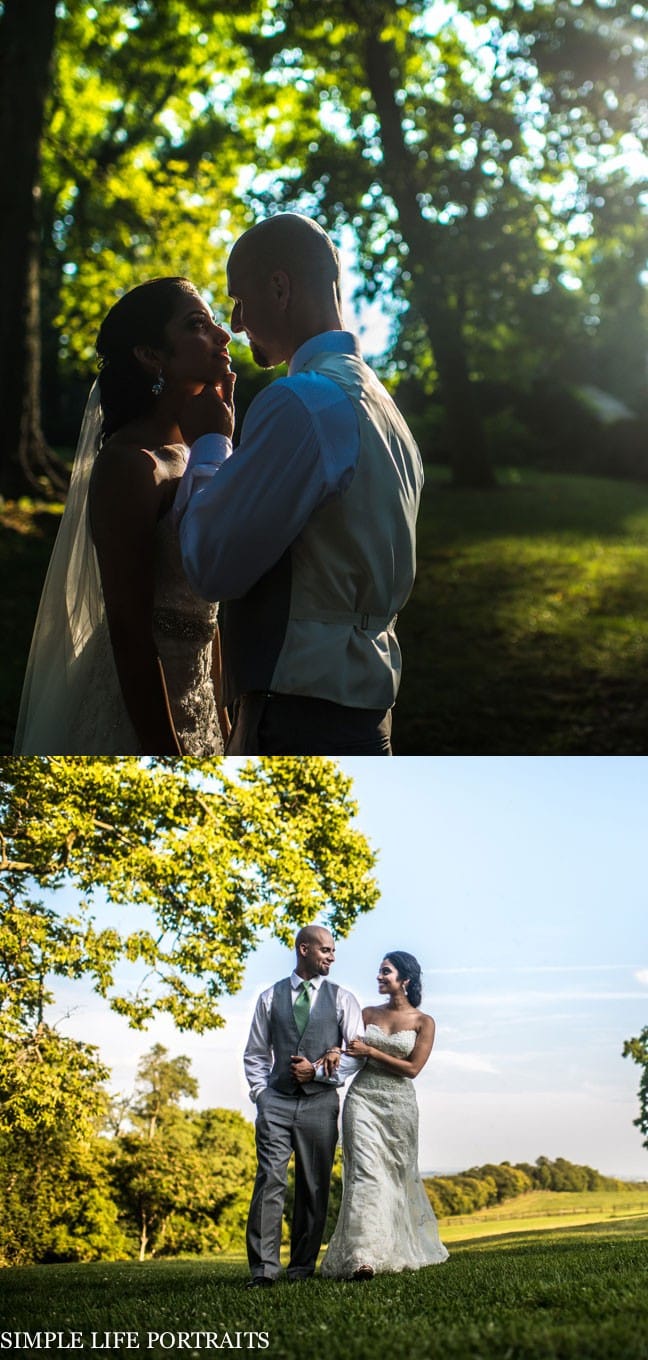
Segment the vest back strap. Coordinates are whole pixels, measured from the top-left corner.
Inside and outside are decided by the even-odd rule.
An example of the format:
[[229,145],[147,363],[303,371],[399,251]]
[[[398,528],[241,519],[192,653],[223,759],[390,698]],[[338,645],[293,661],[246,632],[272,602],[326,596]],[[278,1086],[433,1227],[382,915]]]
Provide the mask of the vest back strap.
[[385,630],[395,625],[397,618],[397,614],[388,618],[365,612],[354,612],[342,610],[332,610],[322,609],[311,612],[295,611],[290,614],[291,621],[302,622],[341,624],[351,625],[366,631],[376,632]]

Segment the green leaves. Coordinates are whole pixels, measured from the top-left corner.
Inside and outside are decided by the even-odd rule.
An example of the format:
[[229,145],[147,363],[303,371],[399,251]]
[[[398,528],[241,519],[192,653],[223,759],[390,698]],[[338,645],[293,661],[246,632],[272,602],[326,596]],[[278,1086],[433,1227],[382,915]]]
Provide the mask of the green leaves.
[[[354,821],[357,811],[349,780],[330,759],[316,758],[248,761],[233,775],[230,764],[217,756],[207,761],[122,758],[36,757],[0,760],[0,805],[4,852],[0,889],[7,905],[0,931],[0,1017],[23,1025],[41,1018],[55,976],[89,976],[115,1009],[137,1027],[145,1026],[156,1013],[168,1013],[179,1027],[201,1031],[220,1025],[219,997],[240,987],[247,957],[267,930],[289,945],[298,927],[319,915],[337,936],[347,935],[358,915],[374,907],[379,893],[373,873],[376,858]],[[32,901],[34,885],[51,893],[72,885],[86,903],[72,917]],[[97,894],[129,910],[130,927],[97,930],[92,913]],[[145,967],[144,975],[132,993],[114,989],[115,969],[120,959]]]
[[623,1057],[629,1057],[642,1068],[638,1095],[640,1110],[639,1115],[633,1122],[641,1131],[644,1136],[644,1146],[648,1149],[648,1026],[642,1029],[639,1035],[625,1042],[623,1048]]
[[46,1136],[85,1138],[93,1134],[107,1106],[107,1099],[103,1084],[110,1072],[99,1060],[95,1048],[64,1037],[42,1022],[33,1033],[12,1028],[0,1035],[0,1133],[37,1134],[40,1138]]

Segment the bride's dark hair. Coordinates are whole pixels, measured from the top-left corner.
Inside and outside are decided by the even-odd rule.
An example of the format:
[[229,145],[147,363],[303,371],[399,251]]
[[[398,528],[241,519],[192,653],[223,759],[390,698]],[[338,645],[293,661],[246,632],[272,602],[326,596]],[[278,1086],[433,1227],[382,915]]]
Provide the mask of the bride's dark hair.
[[415,957],[404,951],[392,951],[385,956],[396,969],[399,979],[405,980],[409,979],[407,986],[407,997],[413,1007],[417,1008],[420,1004],[422,996],[421,968]]
[[154,378],[140,363],[133,352],[135,346],[146,345],[156,348],[165,347],[164,329],[175,313],[182,295],[189,293],[199,296],[191,282],[184,277],[161,277],[140,284],[120,298],[105,316],[99,331],[96,347],[100,365],[99,386],[103,416],[102,427],[102,443],[118,429],[132,420],[147,414],[156,403],[152,390]]

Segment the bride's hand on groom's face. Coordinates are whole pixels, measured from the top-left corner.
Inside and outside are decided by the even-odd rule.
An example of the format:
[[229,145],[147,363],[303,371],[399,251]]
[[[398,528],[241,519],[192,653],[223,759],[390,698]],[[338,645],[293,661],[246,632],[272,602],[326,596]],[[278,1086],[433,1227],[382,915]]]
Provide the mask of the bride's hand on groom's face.
[[233,402],[233,393],[235,381],[235,373],[229,373],[214,387],[205,386],[202,391],[188,400],[185,404],[179,416],[179,424],[185,443],[190,446],[202,435],[209,433],[217,433],[231,438],[233,433],[235,417]]

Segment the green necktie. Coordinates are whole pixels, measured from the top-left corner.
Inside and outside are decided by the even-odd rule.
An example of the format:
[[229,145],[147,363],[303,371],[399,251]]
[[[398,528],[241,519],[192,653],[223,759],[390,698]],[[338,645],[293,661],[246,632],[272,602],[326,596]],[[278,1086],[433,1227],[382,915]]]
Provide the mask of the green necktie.
[[311,984],[307,981],[302,981],[301,988],[298,994],[293,1007],[293,1012],[298,1032],[301,1038],[309,1019],[311,1002],[310,995],[310,990]]

